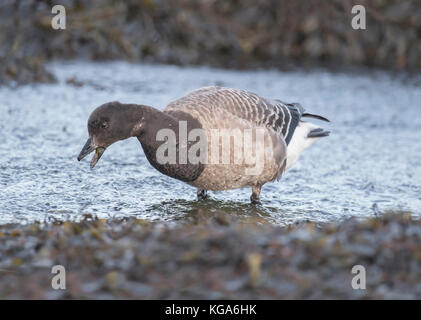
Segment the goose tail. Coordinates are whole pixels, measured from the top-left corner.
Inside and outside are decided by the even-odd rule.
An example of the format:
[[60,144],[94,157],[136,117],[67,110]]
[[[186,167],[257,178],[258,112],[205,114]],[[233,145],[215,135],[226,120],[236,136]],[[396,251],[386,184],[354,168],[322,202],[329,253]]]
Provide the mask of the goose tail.
[[299,124],[295,130],[291,141],[288,146],[287,151],[287,161],[286,170],[289,170],[297,161],[302,151],[306,149],[321,138],[329,135],[331,131],[327,131],[309,122],[300,121]]
[[307,137],[310,138],[318,138],[325,137],[330,135],[330,131],[327,131],[322,128],[315,128],[317,129],[313,129],[308,133]]

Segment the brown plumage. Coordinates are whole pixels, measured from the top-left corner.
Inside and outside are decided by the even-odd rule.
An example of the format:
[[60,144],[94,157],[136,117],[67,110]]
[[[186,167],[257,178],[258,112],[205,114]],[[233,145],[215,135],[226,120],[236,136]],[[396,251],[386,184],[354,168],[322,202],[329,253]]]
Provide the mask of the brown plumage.
[[[224,190],[247,187],[252,187],[252,202],[259,201],[260,190],[264,183],[280,178],[285,169],[296,161],[300,152],[309,144],[308,139],[315,140],[329,133],[313,125],[308,125],[300,120],[304,115],[326,119],[322,117],[305,113],[300,104],[289,104],[276,100],[266,99],[248,91],[217,87],[204,87],[196,90],[179,99],[168,104],[162,112],[148,106],[126,105],[114,102],[100,106],[92,113],[88,121],[88,129],[90,137],[79,155],[79,160],[95,149],[97,151],[90,165],[94,166],[108,146],[116,141],[133,136],[138,138],[150,163],[159,171],[169,176],[183,181],[197,188],[199,198],[206,197],[206,190]],[[175,134],[177,162],[162,164],[157,156],[162,142],[157,139],[160,129],[171,129]],[[184,142],[181,130],[185,123],[187,128],[187,135],[198,129],[204,134],[207,149],[194,150],[194,145],[198,140]],[[186,164],[180,161],[183,154],[190,154],[191,150],[203,156],[199,164],[188,157]],[[253,137],[251,145],[245,146],[246,136],[245,131]],[[230,137],[233,132],[240,134],[237,141],[242,141],[237,147],[234,142],[236,138]],[[288,158],[288,146],[292,140],[291,162]],[[297,127],[300,128],[300,136],[293,136]],[[255,163],[248,161],[256,156]],[[224,134],[228,136],[224,144],[224,139]],[[241,160],[235,157],[240,154]],[[214,152],[218,149],[219,155]],[[221,134],[215,136],[215,132]],[[262,139],[258,139],[260,133]]]

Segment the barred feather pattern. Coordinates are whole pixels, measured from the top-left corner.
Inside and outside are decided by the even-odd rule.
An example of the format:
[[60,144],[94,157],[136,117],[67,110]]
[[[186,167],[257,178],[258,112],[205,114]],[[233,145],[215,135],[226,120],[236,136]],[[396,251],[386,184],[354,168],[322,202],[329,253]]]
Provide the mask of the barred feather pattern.
[[276,132],[281,134],[287,145],[288,145],[304,111],[300,104],[296,103],[290,104],[285,103],[279,100],[272,100],[263,98],[249,91],[213,86],[198,89],[175,101],[170,103],[163,112],[184,111],[194,114],[204,123],[212,124],[219,120],[215,118],[220,114],[229,113],[234,116],[244,120],[256,126],[265,126],[271,128]]

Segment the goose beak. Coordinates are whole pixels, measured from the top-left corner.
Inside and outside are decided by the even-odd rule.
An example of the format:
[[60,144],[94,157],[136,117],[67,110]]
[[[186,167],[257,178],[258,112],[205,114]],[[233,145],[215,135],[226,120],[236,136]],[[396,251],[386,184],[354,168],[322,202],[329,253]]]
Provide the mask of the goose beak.
[[97,147],[95,151],[95,153],[90,163],[91,170],[94,167],[99,160],[103,153],[104,153],[105,149],[106,148],[101,147]]
[[104,153],[105,149],[104,147],[96,146],[94,142],[93,141],[92,137],[90,137],[85,144],[80,153],[78,157],[77,156],[78,161],[80,161],[90,153],[94,151],[95,149],[95,153],[91,161],[90,166],[92,168],[94,167],[102,155]]

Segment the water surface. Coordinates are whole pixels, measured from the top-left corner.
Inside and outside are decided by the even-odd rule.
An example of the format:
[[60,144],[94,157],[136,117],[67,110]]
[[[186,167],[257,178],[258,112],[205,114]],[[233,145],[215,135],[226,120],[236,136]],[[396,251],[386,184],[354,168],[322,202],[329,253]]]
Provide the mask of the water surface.
[[[83,214],[92,214],[101,217],[136,216],[143,219],[173,222],[194,217],[197,213],[212,214],[221,212],[283,225],[303,220],[330,221],[352,216],[365,217],[390,209],[410,210],[418,217],[421,213],[421,82],[419,77],[370,70],[359,73],[329,72],[324,70],[284,72],[276,71],[231,71],[201,67],[184,67],[132,64],[121,62],[103,63],[81,62],[56,62],[49,67],[59,80],[58,84],[42,84],[21,86],[16,88],[0,87],[0,223],[42,221],[53,219],[76,220]],[[308,111],[321,114],[332,120],[331,124],[319,123],[332,132],[331,136],[320,141],[304,153],[295,167],[286,173],[280,182],[264,185],[261,196],[262,204],[256,207],[249,204],[250,189],[245,189],[210,193],[211,200],[197,203],[195,189],[181,182],[162,175],[150,166],[145,157],[138,141],[134,138],[117,143],[108,148],[95,168],[91,171],[88,160],[77,162],[76,157],[87,138],[86,121],[92,110],[100,104],[115,100],[125,103],[147,104],[162,109],[169,102],[196,88],[210,85],[220,85],[250,90],[266,97],[301,103]]]

